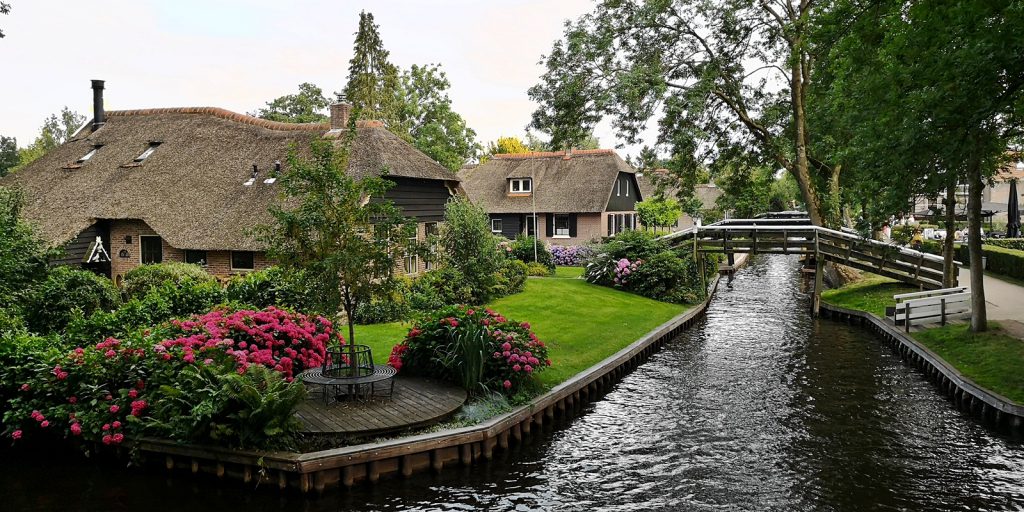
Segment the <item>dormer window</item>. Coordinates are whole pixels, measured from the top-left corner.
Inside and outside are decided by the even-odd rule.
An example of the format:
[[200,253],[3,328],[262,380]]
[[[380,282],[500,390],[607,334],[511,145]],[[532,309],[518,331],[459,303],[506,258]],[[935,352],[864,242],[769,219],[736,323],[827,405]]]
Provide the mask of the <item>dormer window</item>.
[[95,145],[93,148],[79,159],[77,161],[78,164],[82,164],[86,162],[93,157],[98,150],[102,145]]
[[149,145],[144,152],[134,159],[134,162],[139,163],[145,161],[148,157],[152,155],[155,150],[160,144],[159,142],[150,142]]
[[532,192],[532,179],[528,178],[521,178],[519,179],[510,179],[510,185],[509,192],[515,194],[522,193],[524,194]]

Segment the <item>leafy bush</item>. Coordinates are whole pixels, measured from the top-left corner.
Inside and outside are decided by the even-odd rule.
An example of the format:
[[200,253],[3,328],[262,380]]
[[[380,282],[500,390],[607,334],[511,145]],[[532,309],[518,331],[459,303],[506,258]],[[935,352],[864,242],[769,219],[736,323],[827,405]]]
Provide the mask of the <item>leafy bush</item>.
[[595,249],[595,254],[587,262],[585,276],[588,282],[620,288],[657,300],[678,303],[694,303],[706,297],[704,282],[717,272],[717,264],[722,255],[705,255],[705,276],[701,276],[700,267],[689,252],[669,249],[666,243],[642,232],[625,231],[607,243]]
[[0,308],[10,310],[18,309],[30,295],[35,286],[45,278],[47,271],[47,259],[54,254],[46,249],[46,245],[34,232],[30,225],[20,219],[21,196],[17,191],[0,187]]
[[588,258],[593,255],[593,248],[589,246],[564,246],[552,245],[551,252],[554,265],[559,266],[582,266]]
[[498,283],[501,288],[500,296],[506,296],[516,294],[522,292],[525,288],[526,279],[529,272],[529,268],[526,263],[519,260],[507,260],[499,273]]
[[315,305],[314,301],[310,296],[309,288],[303,285],[303,276],[301,271],[284,269],[278,266],[274,266],[258,271],[250,272],[233,277],[228,283],[226,290],[226,300],[262,309],[272,306],[281,307],[304,312],[312,311]]
[[536,337],[527,323],[520,323],[507,319],[495,311],[470,307],[446,307],[421,319],[408,333],[404,341],[394,347],[389,362],[402,371],[459,383],[472,393],[491,391],[499,391],[511,396],[531,382],[534,374],[551,365],[545,344]]
[[[437,269],[429,271],[415,279],[411,287],[409,301],[411,309],[418,312],[433,312],[448,305],[463,304],[470,304],[474,298],[473,288],[456,268],[450,265],[446,265]],[[488,293],[493,293],[493,288]]]
[[96,311],[111,311],[121,302],[119,295],[111,280],[88,271],[65,266],[59,266],[50,270],[46,278],[33,293],[25,310],[25,316],[29,327],[35,332],[44,333],[58,332],[64,329],[74,316],[76,311],[83,315],[89,315]]
[[[502,256],[498,251],[498,239],[491,233],[489,217],[486,211],[464,199],[457,199],[447,203],[445,210],[445,222],[441,227],[440,239],[446,265],[461,274],[460,284],[467,285],[470,291],[472,303],[485,303],[492,298],[496,287],[496,274],[502,266]],[[447,302],[451,304],[466,302]]]
[[553,272],[552,269],[540,263],[536,262],[531,262],[527,265],[528,269],[528,275],[536,277],[546,277],[552,275]]
[[901,245],[909,245],[918,227],[914,225],[907,224],[905,225],[897,225],[891,229],[891,242]]
[[141,265],[125,273],[122,287],[122,291],[127,298],[140,298],[147,294],[150,289],[160,286],[167,282],[178,284],[186,280],[190,280],[198,282],[215,281],[214,277],[197,265],[173,262],[166,263]]
[[696,303],[703,299],[704,295],[702,291],[704,285],[695,261],[690,257],[682,258],[670,251],[664,251],[636,265],[628,276],[627,282],[624,286],[640,295],[662,301],[677,303]]
[[1016,238],[1014,239],[986,239],[985,244],[1007,249],[1020,250],[1024,251],[1024,238]]
[[609,286],[614,284],[616,266],[620,260],[626,259],[631,261],[649,259],[656,254],[669,250],[667,244],[650,234],[640,231],[628,230],[620,233],[610,240],[594,249],[594,254],[586,260],[586,270],[585,275],[588,282]]
[[[1004,248],[991,245],[987,242],[983,246],[983,254],[986,258],[987,262],[987,270],[997,274],[1020,279],[1024,279],[1024,251]],[[971,265],[968,244],[962,244],[957,247],[957,259],[967,265]]]
[[6,309],[0,308],[0,335],[21,331],[25,329],[25,322],[19,311],[11,309]]
[[396,321],[406,318],[410,312],[409,298],[411,293],[412,280],[404,276],[399,276],[394,279],[390,290],[379,290],[380,296],[376,296],[360,301],[355,313],[355,322],[359,324],[373,324]]
[[70,350],[37,338],[22,338],[21,343],[0,351],[0,358],[17,359],[16,370],[7,369],[5,376],[19,386],[4,415],[5,432],[16,440],[27,434],[49,432],[106,444],[120,444],[128,434],[143,432],[191,442],[214,441],[226,446],[265,447],[278,444],[295,430],[294,409],[304,392],[301,383],[291,384],[293,372],[323,363],[325,345],[335,336],[330,321],[321,317],[307,317],[271,308],[264,311],[217,311],[158,327],[144,336],[140,332],[122,340],[110,338],[96,344]]
[[[510,242],[509,247],[508,255],[513,258],[529,263],[534,262],[553,270],[555,265],[551,252],[544,242],[536,241],[535,237],[519,234],[514,240]],[[536,259],[535,256],[535,241],[536,243]]]

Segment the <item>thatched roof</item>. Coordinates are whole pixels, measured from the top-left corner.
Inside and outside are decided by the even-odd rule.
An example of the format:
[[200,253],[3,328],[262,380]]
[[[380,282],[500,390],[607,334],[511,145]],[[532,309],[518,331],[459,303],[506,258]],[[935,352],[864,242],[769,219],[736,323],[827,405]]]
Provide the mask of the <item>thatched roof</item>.
[[[575,150],[568,156],[563,152],[542,152],[495,155],[485,163],[473,168],[463,168],[459,174],[462,179],[462,185],[470,199],[492,213],[569,212],[602,212],[606,209],[619,173],[635,174],[634,170],[611,149]],[[512,178],[526,178],[533,177],[533,198],[529,195],[508,196],[508,180]]]
[[[724,191],[720,188],[711,183],[707,184],[702,184],[694,186],[694,195],[701,201],[703,208],[708,209],[715,207],[718,198],[724,195]],[[658,175],[658,171],[654,171],[654,175],[646,173],[637,177],[643,197],[648,198],[652,198],[657,195]],[[678,194],[679,190],[677,186],[666,183],[663,190],[663,194],[664,198],[678,199]]]
[[[171,245],[180,249],[259,250],[263,246],[250,235],[251,227],[271,220],[266,208],[279,199],[279,184],[263,184],[277,161],[282,162],[282,172],[287,172],[286,156],[293,145],[302,153],[312,139],[324,137],[330,127],[325,124],[287,124],[258,119],[217,108],[154,109],[106,112],[106,124],[94,132],[87,128],[68,141],[20,171],[0,179],[0,185],[17,187],[25,193],[24,217],[38,227],[43,237],[55,245],[67,242],[98,219],[142,219]],[[358,177],[387,170],[390,176],[442,180],[456,184],[459,177],[382,127],[378,122],[357,123],[357,136],[351,152],[349,170]],[[153,141],[161,144],[141,165],[133,162]],[[242,185],[251,176],[253,163],[259,167],[259,177],[251,187]],[[75,163],[97,145],[103,145],[87,162]]]

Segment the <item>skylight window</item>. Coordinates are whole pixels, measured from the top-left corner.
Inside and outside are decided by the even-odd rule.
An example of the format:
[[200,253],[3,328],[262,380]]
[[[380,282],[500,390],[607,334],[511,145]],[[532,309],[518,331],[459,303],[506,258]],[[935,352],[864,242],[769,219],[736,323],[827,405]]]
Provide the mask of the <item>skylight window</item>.
[[152,155],[155,150],[160,144],[159,142],[151,142],[147,148],[144,152],[133,160],[138,163],[142,162]]
[[78,165],[86,162],[92,158],[101,146],[96,144],[92,149],[79,159],[77,161]]

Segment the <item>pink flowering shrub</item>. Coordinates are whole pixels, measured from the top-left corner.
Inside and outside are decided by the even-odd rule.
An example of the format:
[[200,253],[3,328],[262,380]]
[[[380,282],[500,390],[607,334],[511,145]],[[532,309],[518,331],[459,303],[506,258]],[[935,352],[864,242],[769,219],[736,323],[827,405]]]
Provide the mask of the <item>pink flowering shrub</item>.
[[[474,368],[479,364],[471,359],[479,350],[480,382],[484,388],[513,395],[533,379],[534,374],[551,365],[546,345],[531,331],[528,323],[509,320],[497,312],[488,309],[460,306],[443,309],[423,318],[410,329],[404,341],[393,348],[389,363],[403,371],[455,382],[466,381],[460,373],[467,367]],[[454,346],[475,335],[481,336],[481,346],[475,345],[471,356]],[[450,360],[454,353],[458,359],[454,361]]]
[[592,256],[594,251],[590,246],[566,246],[552,245],[550,249],[552,254],[553,261],[556,266],[581,266],[585,264],[586,260]]
[[111,338],[67,351],[51,351],[26,359],[20,375],[25,376],[3,414],[4,432],[15,440],[30,434],[43,433],[112,445],[121,444],[128,436],[146,433],[186,441],[215,441],[226,445],[258,446],[294,431],[294,408],[305,394],[301,383],[290,384],[298,371],[322,364],[327,343],[344,343],[329,320],[268,308],[262,311],[239,311],[217,310],[181,321],[177,320],[123,340]]
[[614,286],[624,287],[629,284],[631,275],[638,270],[639,266],[643,264],[643,260],[641,259],[631,262],[626,258],[621,258],[616,264],[614,270],[615,277],[613,279]]

